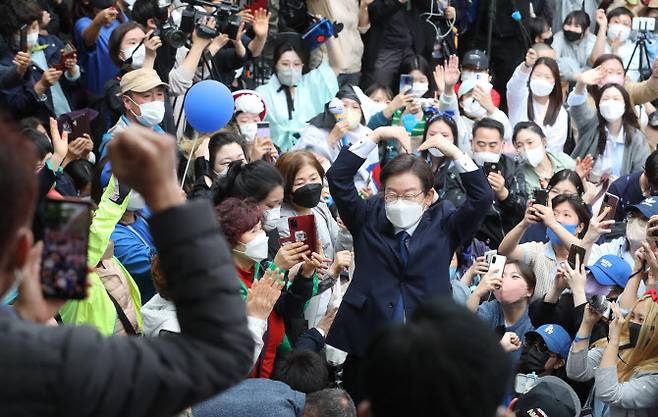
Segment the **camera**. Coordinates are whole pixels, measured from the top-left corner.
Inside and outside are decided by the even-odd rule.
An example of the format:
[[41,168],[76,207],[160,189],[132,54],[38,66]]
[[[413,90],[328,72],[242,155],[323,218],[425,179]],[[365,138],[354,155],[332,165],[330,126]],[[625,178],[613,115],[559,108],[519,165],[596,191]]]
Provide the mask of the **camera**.
[[632,30],[642,32],[653,32],[655,28],[655,17],[632,17]]
[[600,314],[604,319],[608,320],[612,320],[612,313],[610,301],[606,299],[606,297],[602,295],[596,295],[591,297],[588,301],[593,310]]

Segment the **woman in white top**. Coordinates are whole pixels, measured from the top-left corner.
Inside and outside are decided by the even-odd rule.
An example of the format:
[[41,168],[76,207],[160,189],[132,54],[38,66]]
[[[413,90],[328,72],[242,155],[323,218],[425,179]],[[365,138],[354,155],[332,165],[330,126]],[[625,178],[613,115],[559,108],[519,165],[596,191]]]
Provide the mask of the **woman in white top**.
[[562,107],[563,102],[560,73],[556,61],[550,58],[543,57],[539,58],[536,51],[529,49],[524,62],[518,66],[507,85],[508,116],[512,126],[524,121],[534,121],[541,127],[546,136],[547,142],[547,150],[556,153],[562,151],[567,138],[568,126],[568,116],[566,110]]
[[600,67],[578,75],[576,86],[569,96],[568,101],[570,111],[579,134],[579,138],[571,156],[583,158],[587,155],[591,155],[594,159],[594,165],[590,175],[595,181],[607,177],[616,178],[642,170],[650,151],[646,139],[639,126],[638,119],[631,104],[629,96],[624,87],[618,84],[607,84],[600,89],[596,102],[596,110],[588,105],[586,85],[596,85],[600,79],[606,76],[604,70]]

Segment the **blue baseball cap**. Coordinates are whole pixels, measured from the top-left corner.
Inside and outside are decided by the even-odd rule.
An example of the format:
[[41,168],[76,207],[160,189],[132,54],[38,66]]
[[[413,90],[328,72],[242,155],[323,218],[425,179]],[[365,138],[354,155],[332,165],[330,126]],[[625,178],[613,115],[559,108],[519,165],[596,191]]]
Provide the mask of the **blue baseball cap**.
[[642,215],[648,219],[655,215],[658,215],[658,197],[650,196],[652,197],[645,198],[644,200],[637,204],[632,205],[626,208],[626,211],[639,211]]
[[565,359],[568,357],[570,348],[572,343],[572,339],[565,329],[561,326],[557,324],[545,324],[533,331],[526,333],[526,337],[533,335],[539,336],[545,343],[549,351],[554,353]]
[[621,257],[614,255],[604,255],[595,262],[597,263],[585,268],[590,271],[598,283],[602,285],[609,286],[616,285],[624,289],[632,272],[631,266]]

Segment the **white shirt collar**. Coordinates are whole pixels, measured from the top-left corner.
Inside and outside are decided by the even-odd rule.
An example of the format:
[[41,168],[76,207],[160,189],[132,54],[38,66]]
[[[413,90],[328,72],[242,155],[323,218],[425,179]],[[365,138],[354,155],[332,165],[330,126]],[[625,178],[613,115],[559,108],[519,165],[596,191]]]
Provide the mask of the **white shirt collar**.
[[625,140],[624,131],[624,129],[623,124],[619,132],[616,136],[613,136],[610,132],[606,126],[607,137],[608,135],[608,140],[612,140],[615,143],[619,144],[623,144]]

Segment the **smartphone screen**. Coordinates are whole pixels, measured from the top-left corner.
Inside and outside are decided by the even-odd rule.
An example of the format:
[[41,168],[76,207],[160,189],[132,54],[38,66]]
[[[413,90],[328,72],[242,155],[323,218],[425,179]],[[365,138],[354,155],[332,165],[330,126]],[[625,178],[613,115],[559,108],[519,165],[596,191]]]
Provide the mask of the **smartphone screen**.
[[28,52],[27,35],[28,30],[28,26],[26,24],[20,27],[20,38],[19,40],[20,44],[19,46],[20,50],[24,52]]
[[41,280],[44,296],[53,298],[66,299],[85,299],[87,290],[87,252],[91,219],[91,207],[89,203],[75,200],[60,200],[46,199],[44,213],[44,245],[41,270]]
[[268,122],[261,122],[257,123],[257,134],[256,136],[260,138],[269,138],[271,137],[270,128],[270,123]]
[[548,200],[548,191],[541,189],[535,191],[534,196],[534,200],[536,204],[547,206]]
[[492,258],[489,269],[490,271],[497,270],[495,277],[500,278],[502,278],[503,272],[506,262],[506,257],[501,255],[494,255]]
[[576,268],[576,257],[577,255],[580,265],[584,264],[583,263],[586,251],[584,248],[577,245],[571,245],[568,257],[568,263],[571,268],[574,269]]
[[412,88],[413,84],[413,77],[409,74],[401,74],[400,76],[399,91],[401,93],[409,91]]
[[602,204],[599,212],[599,216],[603,212],[606,207],[609,207],[610,209],[603,220],[614,220],[615,214],[619,199],[618,197],[610,193],[606,193]]

